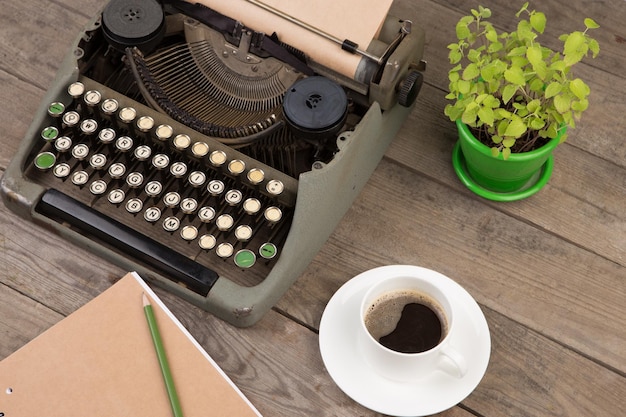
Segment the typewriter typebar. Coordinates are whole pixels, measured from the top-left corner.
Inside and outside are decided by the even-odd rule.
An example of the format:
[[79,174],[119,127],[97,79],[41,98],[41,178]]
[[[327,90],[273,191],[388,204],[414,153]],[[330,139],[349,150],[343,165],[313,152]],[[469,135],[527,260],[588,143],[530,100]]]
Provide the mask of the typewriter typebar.
[[267,312],[306,268],[357,196],[411,110],[421,84],[423,32],[409,22],[389,16],[365,55],[379,57],[378,61],[366,57],[358,75],[351,79],[311,61],[305,53],[280,42],[279,38],[254,31],[254,22],[239,22],[203,6],[182,1],[112,0],[88,23],[65,58],[30,127],[0,183],[4,204],[25,219],[31,220],[170,291],[236,326],[251,326]]

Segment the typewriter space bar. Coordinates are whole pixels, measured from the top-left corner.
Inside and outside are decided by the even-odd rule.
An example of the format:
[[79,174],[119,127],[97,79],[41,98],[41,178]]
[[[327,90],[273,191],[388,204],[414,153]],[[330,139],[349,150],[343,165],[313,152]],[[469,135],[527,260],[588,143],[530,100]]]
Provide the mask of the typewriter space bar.
[[131,256],[168,278],[181,283],[188,288],[201,295],[206,296],[218,278],[218,274],[158,242],[143,235],[123,224],[102,214],[78,201],[54,189],[50,189],[44,193],[36,209],[42,214],[57,221],[65,221],[86,235],[90,235],[126,254]]

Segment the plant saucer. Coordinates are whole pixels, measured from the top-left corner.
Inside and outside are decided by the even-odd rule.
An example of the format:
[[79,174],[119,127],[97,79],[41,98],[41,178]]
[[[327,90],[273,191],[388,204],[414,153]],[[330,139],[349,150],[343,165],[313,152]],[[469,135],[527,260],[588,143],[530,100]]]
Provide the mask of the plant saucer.
[[453,148],[452,159],[454,169],[458,177],[465,186],[477,195],[490,200],[502,202],[508,202],[515,201],[527,198],[533,195],[543,188],[550,178],[553,170],[554,162],[553,157],[550,156],[539,171],[530,179],[526,185],[518,190],[511,192],[499,192],[488,189],[475,182],[469,173],[466,164],[465,158],[460,148],[460,144],[458,141]]

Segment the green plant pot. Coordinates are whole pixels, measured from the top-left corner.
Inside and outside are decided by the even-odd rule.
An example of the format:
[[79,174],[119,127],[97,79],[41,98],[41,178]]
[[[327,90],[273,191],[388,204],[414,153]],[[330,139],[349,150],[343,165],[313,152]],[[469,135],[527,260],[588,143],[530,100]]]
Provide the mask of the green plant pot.
[[453,167],[460,180],[473,192],[485,198],[497,201],[514,201],[529,197],[539,191],[548,181],[551,175],[553,166],[552,152],[560,142],[560,135],[549,142],[541,148],[528,152],[513,154],[505,161],[501,156],[496,158],[492,155],[489,147],[483,144],[476,139],[465,124],[458,120],[456,122],[459,138],[453,152]]

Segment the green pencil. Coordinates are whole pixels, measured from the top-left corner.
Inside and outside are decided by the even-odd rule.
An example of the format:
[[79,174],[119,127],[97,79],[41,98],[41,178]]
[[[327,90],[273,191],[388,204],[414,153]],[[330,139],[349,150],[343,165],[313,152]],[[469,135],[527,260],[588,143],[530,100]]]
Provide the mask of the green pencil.
[[181,407],[171,373],[161,338],[152,306],[147,296],[143,293],[143,302],[144,310],[148,323],[162,373],[168,394],[174,417],[183,417]]

